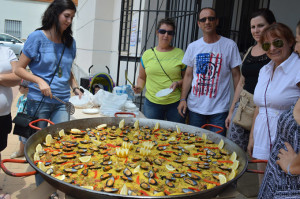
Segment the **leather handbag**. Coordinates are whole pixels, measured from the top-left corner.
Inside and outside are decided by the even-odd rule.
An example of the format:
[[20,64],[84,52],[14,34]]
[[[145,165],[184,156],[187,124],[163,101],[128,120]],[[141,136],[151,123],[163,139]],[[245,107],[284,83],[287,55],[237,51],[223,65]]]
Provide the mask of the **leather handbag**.
[[[253,117],[254,113],[256,107],[253,101],[253,94],[250,93],[243,89],[241,93],[240,94],[240,102],[237,110],[235,115],[233,119],[233,123],[236,124],[249,131],[251,130]],[[243,58],[243,61],[241,62],[245,62],[244,61],[249,53],[250,53],[253,46],[251,46],[247,51]]]
[[29,138],[30,136],[36,132],[37,131],[29,127],[29,124],[30,122],[35,120],[39,118],[35,117],[34,117],[27,114],[23,112],[19,112],[21,113],[17,113],[16,117],[13,119],[13,123],[15,123],[14,130],[13,129],[13,134],[21,136],[25,138]]
[[242,90],[240,97],[239,105],[235,115],[233,119],[233,123],[236,124],[249,131],[251,130],[254,112],[256,107],[253,101],[253,94],[250,93],[245,90]]

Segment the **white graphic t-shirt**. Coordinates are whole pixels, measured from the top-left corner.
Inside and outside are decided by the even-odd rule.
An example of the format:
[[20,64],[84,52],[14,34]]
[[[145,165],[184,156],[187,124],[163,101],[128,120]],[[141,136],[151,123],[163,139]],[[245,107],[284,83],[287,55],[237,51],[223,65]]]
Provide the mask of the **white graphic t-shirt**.
[[230,39],[223,37],[221,37],[217,42],[208,44],[202,38],[190,44],[187,49],[182,62],[188,66],[193,67],[193,78],[191,92],[188,97],[187,104],[190,111],[205,115],[210,115],[225,112],[229,110],[230,102],[230,86],[231,70],[241,64],[241,58],[236,43]]

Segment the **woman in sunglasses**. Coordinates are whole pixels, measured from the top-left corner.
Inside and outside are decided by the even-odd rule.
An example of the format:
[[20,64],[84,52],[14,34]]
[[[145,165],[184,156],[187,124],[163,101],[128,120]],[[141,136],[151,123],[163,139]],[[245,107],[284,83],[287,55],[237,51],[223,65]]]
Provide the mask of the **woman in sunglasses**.
[[[278,198],[300,198],[300,188],[299,184],[300,180],[300,97],[294,106],[292,106],[289,110],[282,113],[278,121],[277,133],[275,141],[271,153],[268,163],[263,182],[259,192],[258,198],[269,198],[271,199],[275,197]],[[296,32],[296,43],[294,51],[300,55],[300,20],[297,25]]]
[[256,105],[253,102],[253,95],[256,84],[257,84],[258,76],[260,69],[270,61],[264,50],[262,50],[260,41],[259,40],[261,34],[263,30],[271,24],[276,22],[273,12],[266,8],[262,8],[252,14],[250,20],[250,28],[252,36],[255,41],[255,45],[251,46],[248,50],[243,59],[243,63],[241,66],[241,72],[242,74],[237,87],[235,91],[234,99],[230,108],[228,116],[225,122],[226,126],[228,129],[227,137],[231,140],[237,144],[245,151],[247,151],[247,149],[251,127],[251,121],[246,125],[242,126],[233,122],[233,118],[238,117],[237,112],[241,99],[242,101],[245,94],[248,99],[249,97],[254,110]]
[[[184,55],[182,50],[171,45],[172,40],[175,34],[175,24],[172,19],[166,18],[159,21],[156,32],[158,40],[158,44],[154,49],[152,48],[145,51],[141,59],[141,63],[139,69],[139,75],[137,81],[137,85],[135,85],[133,89],[135,93],[139,93],[143,91],[144,86],[146,86],[146,90],[144,106],[144,115],[148,118],[165,120],[184,123],[184,119],[178,114],[177,107],[180,100],[182,80],[186,67],[181,61]],[[163,93],[159,92],[159,91],[170,88],[169,92]]]
[[248,153],[254,157],[254,158],[268,160],[276,136],[278,119],[281,113],[287,110],[297,101],[300,96],[300,60],[297,54],[293,52],[293,47],[295,43],[295,39],[291,30],[286,25],[279,23],[271,25],[264,30],[260,38],[260,42],[262,43],[262,48],[271,60],[271,61],[260,70],[258,81],[254,93],[254,102],[257,106],[254,114],[254,118],[249,140],[248,149]]

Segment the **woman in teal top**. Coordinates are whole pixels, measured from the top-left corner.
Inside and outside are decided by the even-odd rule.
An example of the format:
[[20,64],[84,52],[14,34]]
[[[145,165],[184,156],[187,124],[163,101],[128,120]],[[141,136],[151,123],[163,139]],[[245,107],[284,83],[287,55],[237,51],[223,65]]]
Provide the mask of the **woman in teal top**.
[[[171,19],[167,18],[159,21],[156,32],[158,40],[158,45],[154,48],[149,49],[142,55],[141,62],[139,69],[139,75],[137,81],[137,85],[133,88],[135,93],[140,93],[146,85],[146,90],[144,106],[144,114],[147,118],[158,119],[184,123],[184,119],[178,113],[177,109],[180,99],[182,81],[186,67],[181,61],[185,53],[180,49],[170,45],[175,33],[175,22]],[[170,88],[174,91],[165,96],[157,97],[156,94],[159,90]]]

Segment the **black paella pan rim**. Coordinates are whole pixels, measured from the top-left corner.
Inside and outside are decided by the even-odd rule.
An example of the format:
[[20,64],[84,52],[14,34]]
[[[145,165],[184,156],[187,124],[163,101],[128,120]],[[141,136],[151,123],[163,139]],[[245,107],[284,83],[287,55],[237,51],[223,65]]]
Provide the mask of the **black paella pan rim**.
[[32,167],[42,175],[42,176],[49,184],[67,194],[76,198],[99,198],[103,199],[120,198],[174,198],[178,199],[197,198],[209,198],[214,197],[217,195],[229,185],[234,182],[243,175],[247,167],[248,161],[246,154],[240,147],[230,140],[225,137],[204,129],[184,124],[160,120],[145,119],[143,118],[138,119],[141,127],[147,125],[151,128],[158,122],[160,123],[160,127],[165,129],[170,128],[175,130],[177,124],[181,129],[184,132],[194,133],[200,137],[203,133],[207,134],[207,138],[217,143],[222,139],[224,140],[224,148],[230,152],[236,151],[237,155],[237,159],[240,164],[237,170],[238,174],[235,178],[222,185],[214,187],[214,188],[198,192],[186,194],[167,196],[132,196],[109,193],[86,189],[78,186],[67,183],[49,175],[42,171],[34,164],[33,155],[35,152],[35,148],[38,143],[43,143],[47,134],[57,134],[58,131],[62,129],[68,130],[74,128],[82,129],[93,128],[101,124],[106,124],[110,126],[115,125],[117,126],[122,119],[125,119],[125,124],[132,126],[137,119],[135,118],[130,118],[100,117],[98,118],[90,118],[75,120],[54,125],[40,130],[29,138],[25,146],[25,155],[26,159]]

